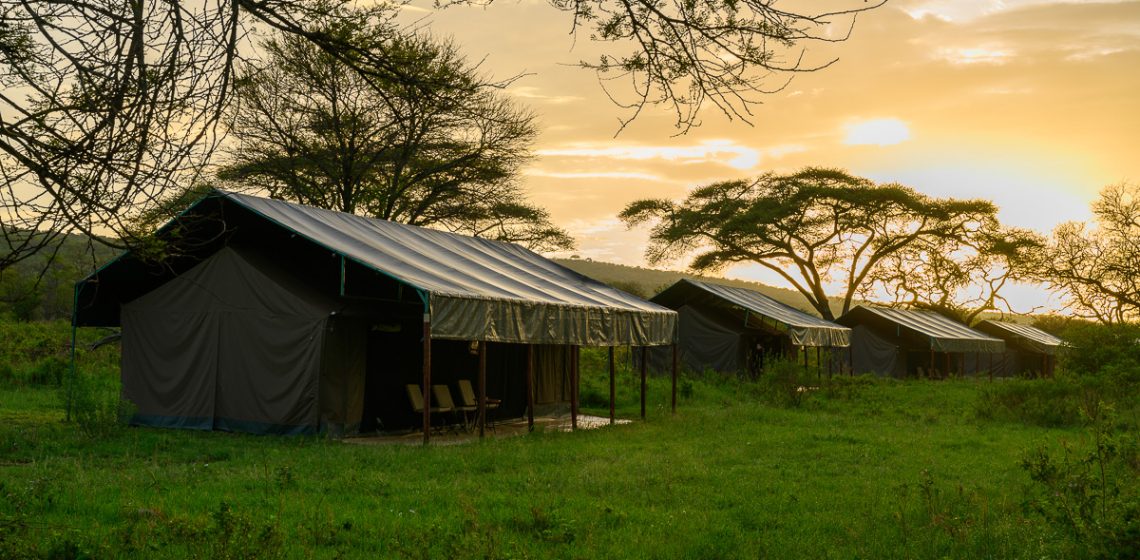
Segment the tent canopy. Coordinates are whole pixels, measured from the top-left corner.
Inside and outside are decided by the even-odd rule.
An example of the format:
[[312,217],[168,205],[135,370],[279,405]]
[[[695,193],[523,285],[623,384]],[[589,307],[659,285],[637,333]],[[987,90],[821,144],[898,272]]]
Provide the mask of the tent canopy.
[[976,329],[990,335],[1003,339],[1009,344],[1022,347],[1033,352],[1049,355],[1055,355],[1060,347],[1064,344],[1063,340],[1044,331],[1028,325],[992,320],[986,320],[976,325]]
[[165,283],[225,246],[240,245],[283,257],[298,273],[337,297],[346,308],[369,302],[395,303],[407,309],[419,305],[430,317],[432,338],[541,344],[608,345],[663,345],[675,342],[676,313],[574,272],[520,246],[225,191],[213,191],[159,231],[158,236],[170,244],[171,257],[156,265],[128,252],[79,283],[74,321],[77,326],[112,326],[120,324],[120,306]]
[[865,325],[880,332],[889,332],[901,338],[909,339],[923,348],[939,352],[963,352],[994,353],[1003,352],[1005,347],[1004,341],[984,334],[936,313],[916,310],[908,310],[860,305],[851,310],[836,321],[840,324],[851,327]]
[[761,326],[774,329],[789,337],[795,346],[846,347],[850,345],[850,329],[811,315],[775,300],[761,293],[749,289],[719,285],[688,279],[682,279],[649,300],[674,310],[687,305],[737,309],[745,312],[745,325],[750,327]]

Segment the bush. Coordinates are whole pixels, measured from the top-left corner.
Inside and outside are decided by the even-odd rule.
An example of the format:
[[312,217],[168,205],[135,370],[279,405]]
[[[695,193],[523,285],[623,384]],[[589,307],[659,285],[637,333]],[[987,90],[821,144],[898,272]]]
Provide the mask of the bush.
[[1028,506],[1043,517],[1047,523],[1069,538],[1064,540],[1076,549],[1071,551],[1072,557],[1106,558],[1140,558],[1140,465],[1137,460],[1138,437],[1134,430],[1117,431],[1114,426],[1112,410],[1101,403],[1086,403],[1081,412],[1089,421],[1092,449],[1080,451],[1064,442],[1059,455],[1041,447],[1026,453],[1021,465],[1036,485],[1030,489]]
[[801,365],[789,360],[780,360],[772,363],[766,367],[763,373],[757,380],[756,384],[762,398],[770,404],[783,407],[798,407],[802,405],[808,392],[819,388],[810,385]]
[[1015,380],[983,386],[975,409],[976,417],[986,420],[996,420],[1016,422],[1043,427],[1062,427],[1079,425],[1081,418],[1079,410],[1081,391],[1080,384],[1074,380],[1063,378],[1055,379],[1035,379]]
[[71,415],[83,434],[91,438],[98,438],[107,436],[126,424],[134,413],[134,406],[121,398],[118,381],[85,374],[77,374],[70,384],[61,388],[61,398],[65,407],[70,405]]
[[1140,325],[1127,324],[1107,325],[1088,325],[1074,325],[1065,332],[1067,345],[1060,354],[1060,364],[1066,374],[1080,378],[1094,377],[1101,378],[1131,395],[1131,390],[1140,384]]

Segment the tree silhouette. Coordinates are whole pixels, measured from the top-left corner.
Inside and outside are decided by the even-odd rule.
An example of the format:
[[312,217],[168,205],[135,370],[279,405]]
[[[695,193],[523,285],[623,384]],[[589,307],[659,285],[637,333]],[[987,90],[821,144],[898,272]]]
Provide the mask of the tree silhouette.
[[[498,94],[501,83],[489,82],[465,61],[453,44],[421,34],[392,38],[387,49],[407,53],[404,59],[417,61],[403,69],[411,81],[364,79],[341,61],[295,35],[280,34],[262,43],[265,63],[245,65],[229,121],[235,148],[219,176],[235,185],[257,188],[279,198],[331,209],[525,244],[539,251],[572,247],[570,236],[550,223],[546,211],[527,203],[516,181],[518,170],[529,157],[528,147],[536,135],[532,114]],[[356,42],[348,35],[376,35],[374,24],[359,13],[326,22],[340,26],[329,32],[345,34],[345,42]]]
[[1110,324],[1140,320],[1140,184],[1120,183],[1105,187],[1092,206],[1094,217],[1092,223],[1068,222],[1055,228],[1047,248],[1038,265],[1038,274],[1052,289],[1065,295],[1067,308],[1077,316]]
[[[697,271],[716,270],[735,263],[753,262],[779,274],[801,293],[823,318],[830,319],[849,310],[856,295],[871,282],[874,273],[887,259],[925,240],[964,239],[994,217],[997,207],[985,200],[932,199],[900,184],[880,185],[835,169],[809,168],[787,175],[767,173],[752,181],[726,181],[698,188],[679,204],[668,200],[643,200],[630,203],[619,216],[630,226],[653,220],[647,258],[654,263],[698,252],[690,266]],[[832,281],[842,286],[837,314],[825,289]]]

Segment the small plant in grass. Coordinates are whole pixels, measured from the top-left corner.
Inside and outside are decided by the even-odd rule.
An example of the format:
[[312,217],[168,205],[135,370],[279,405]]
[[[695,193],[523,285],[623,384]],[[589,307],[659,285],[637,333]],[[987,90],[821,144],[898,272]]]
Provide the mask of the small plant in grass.
[[761,397],[771,404],[786,407],[798,407],[803,404],[808,392],[817,388],[807,384],[806,376],[803,372],[801,366],[791,361],[782,360],[773,362],[766,368],[756,382]]
[[1133,431],[1117,432],[1114,428],[1113,411],[1101,402],[1084,404],[1082,411],[1088,421],[1092,449],[1082,450],[1063,442],[1060,453],[1054,453],[1043,447],[1036,448],[1026,454],[1020,464],[1034,482],[1027,505],[1045,519],[1048,524],[1070,537],[1066,542],[1078,550],[1071,551],[1074,555],[1099,558],[1140,558],[1140,469],[1137,460],[1137,434]]
[[71,415],[84,435],[94,439],[108,436],[126,424],[133,415],[135,410],[133,404],[121,398],[118,381],[102,378],[98,376],[77,373],[71,381],[60,389],[61,400],[64,407],[70,406]]

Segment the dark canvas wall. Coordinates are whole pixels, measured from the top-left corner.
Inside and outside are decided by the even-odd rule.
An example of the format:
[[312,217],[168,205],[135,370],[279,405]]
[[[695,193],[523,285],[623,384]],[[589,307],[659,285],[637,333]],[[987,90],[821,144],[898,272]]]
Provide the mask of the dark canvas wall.
[[321,349],[332,304],[287,282],[279,282],[270,268],[230,248],[224,248],[192,269],[122,307],[123,336],[122,375],[124,397],[137,407],[136,424],[266,432],[315,431],[320,425],[318,399]]

